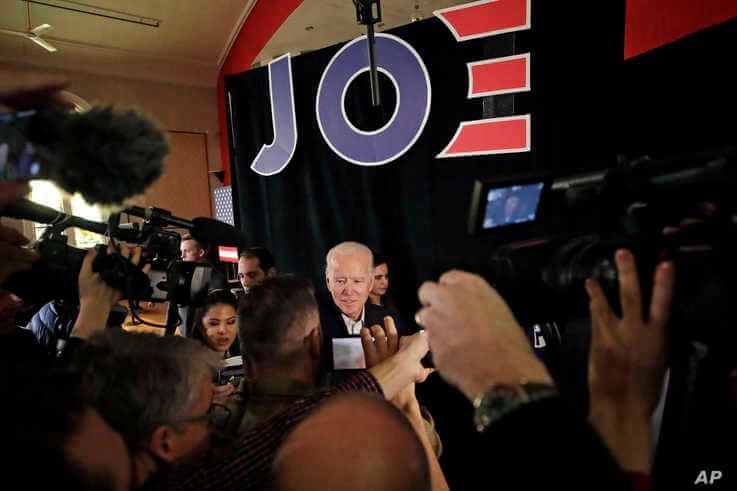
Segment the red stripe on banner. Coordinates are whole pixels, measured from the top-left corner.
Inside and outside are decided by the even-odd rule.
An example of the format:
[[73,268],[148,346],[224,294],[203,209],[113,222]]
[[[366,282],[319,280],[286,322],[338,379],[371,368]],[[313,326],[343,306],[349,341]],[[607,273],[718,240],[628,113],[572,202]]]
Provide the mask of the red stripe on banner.
[[524,152],[530,150],[530,115],[496,118],[462,123],[458,131],[451,142],[438,157],[455,157],[473,155],[485,155],[507,153]]
[[529,54],[510,57],[488,60],[469,64],[469,98],[516,92],[530,91],[529,70]]
[[461,41],[529,28],[530,24],[530,0],[483,0],[459,6],[443,9],[433,12],[450,28],[457,40]]
[[628,59],[653,49],[673,42],[695,32],[724,22],[737,16],[737,2],[733,0],[627,0],[626,9],[625,43],[624,58]]
[[219,258],[222,263],[223,262],[238,263],[238,251],[236,247],[218,246]]

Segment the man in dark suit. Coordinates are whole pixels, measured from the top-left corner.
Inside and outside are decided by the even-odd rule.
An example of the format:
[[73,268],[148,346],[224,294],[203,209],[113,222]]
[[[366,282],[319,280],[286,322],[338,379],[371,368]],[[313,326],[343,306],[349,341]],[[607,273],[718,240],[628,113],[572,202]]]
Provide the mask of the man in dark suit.
[[213,290],[228,288],[228,283],[224,274],[214,267],[217,260],[214,257],[217,248],[206,244],[202,243],[189,234],[182,235],[180,248],[183,262],[195,262],[204,264],[208,264],[213,267],[206,270],[204,274],[204,279],[201,289],[195,294],[196,298],[187,306],[179,306],[178,311],[181,321],[179,328],[182,335],[186,337],[191,337],[194,320],[194,312],[197,307],[201,305],[208,293]]
[[[323,342],[327,370],[334,370],[333,349],[333,339],[351,336],[359,336],[361,328],[376,325],[384,326],[384,317],[390,314],[382,307],[367,301],[373,285],[373,255],[370,249],[363,244],[355,242],[343,242],[332,248],[328,253],[326,259],[326,282],[330,297],[321,299],[319,303]],[[407,335],[398,319],[394,318],[400,335]]]

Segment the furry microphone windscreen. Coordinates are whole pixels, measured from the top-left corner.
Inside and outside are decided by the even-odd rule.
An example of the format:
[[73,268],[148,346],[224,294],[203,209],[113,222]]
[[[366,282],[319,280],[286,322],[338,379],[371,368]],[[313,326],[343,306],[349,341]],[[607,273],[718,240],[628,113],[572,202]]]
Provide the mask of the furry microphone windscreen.
[[95,107],[83,114],[64,113],[60,111],[45,111],[42,117],[34,123],[35,129],[30,136],[34,143],[44,148],[39,149],[46,157],[49,177],[69,193],[80,193],[88,203],[106,205],[119,205],[129,198],[140,195],[161,176],[164,170],[164,157],[169,153],[169,146],[164,132],[156,123],[133,110],[118,111],[110,107]]

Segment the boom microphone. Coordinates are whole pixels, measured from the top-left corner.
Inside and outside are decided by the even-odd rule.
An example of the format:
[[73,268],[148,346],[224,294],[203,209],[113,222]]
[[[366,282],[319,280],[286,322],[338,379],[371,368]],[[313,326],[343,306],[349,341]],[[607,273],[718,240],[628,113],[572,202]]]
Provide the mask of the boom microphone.
[[229,224],[207,217],[199,217],[189,220],[173,216],[169,211],[158,208],[133,206],[124,210],[124,212],[141,218],[158,226],[171,226],[188,230],[195,239],[202,243],[210,245],[225,246],[244,248],[248,246],[248,240],[244,233]]
[[79,192],[90,204],[117,205],[134,196],[142,194],[163,172],[163,159],[170,150],[163,131],[153,121],[142,116],[134,110],[116,111],[111,107],[95,107],[85,113],[81,114],[55,109],[41,109],[31,113],[27,121],[23,120],[20,135],[0,144],[7,144],[11,155],[22,155],[30,150],[32,154],[28,157],[39,164],[40,172],[35,178],[52,180],[69,193]]
[[93,232],[104,235],[107,230],[107,225],[103,223],[95,222],[78,217],[61,213],[51,208],[30,201],[26,199],[20,199],[8,205],[0,211],[0,215],[12,218],[42,223],[57,225],[63,225],[66,227],[78,227]]

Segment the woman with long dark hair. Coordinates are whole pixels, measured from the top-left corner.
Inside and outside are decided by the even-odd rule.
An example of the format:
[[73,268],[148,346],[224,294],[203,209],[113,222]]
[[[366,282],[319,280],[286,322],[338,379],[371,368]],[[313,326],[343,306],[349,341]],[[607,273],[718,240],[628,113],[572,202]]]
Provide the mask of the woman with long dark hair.
[[372,289],[369,294],[369,301],[374,304],[381,306],[390,314],[398,314],[398,311],[388,291],[389,283],[389,272],[388,261],[386,257],[379,253],[374,253],[374,281]]
[[207,347],[222,354],[223,359],[240,354],[240,348],[237,341],[238,327],[238,320],[237,316],[238,300],[228,289],[218,289],[209,293],[201,306],[196,310],[192,333],[192,338],[199,341]]

